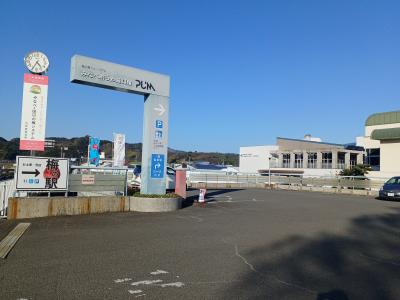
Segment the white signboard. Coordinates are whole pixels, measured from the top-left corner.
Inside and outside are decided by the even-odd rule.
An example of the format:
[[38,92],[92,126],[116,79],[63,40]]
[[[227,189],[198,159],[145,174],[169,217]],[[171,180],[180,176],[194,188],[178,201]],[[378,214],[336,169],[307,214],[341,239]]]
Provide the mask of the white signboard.
[[95,183],[95,175],[93,174],[82,174],[82,176],[81,181],[82,185],[94,185]]
[[16,186],[17,190],[33,191],[37,190],[44,191],[66,191],[68,187],[69,163],[68,159],[59,158],[37,157],[31,157],[17,156],[17,168],[15,176]]
[[113,154],[113,166],[116,167],[120,167],[124,166],[125,162],[125,135],[123,134],[114,134]]
[[20,150],[31,150],[44,151],[45,143],[46,112],[47,108],[48,77],[34,74],[24,74],[24,82],[23,97],[21,121],[20,142]]
[[142,94],[144,95],[151,94],[168,97],[170,92],[170,77],[166,75],[147,71],[131,67],[79,55],[74,55],[71,60],[71,66],[70,81],[76,83],[84,84],[126,92]]

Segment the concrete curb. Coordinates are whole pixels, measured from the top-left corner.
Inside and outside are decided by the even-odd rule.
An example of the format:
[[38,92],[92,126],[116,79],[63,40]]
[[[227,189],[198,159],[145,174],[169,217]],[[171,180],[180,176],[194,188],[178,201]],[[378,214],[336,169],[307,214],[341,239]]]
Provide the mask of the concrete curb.
[[156,198],[134,197],[129,197],[130,201],[130,211],[143,212],[167,212],[179,210],[182,206],[182,198]]

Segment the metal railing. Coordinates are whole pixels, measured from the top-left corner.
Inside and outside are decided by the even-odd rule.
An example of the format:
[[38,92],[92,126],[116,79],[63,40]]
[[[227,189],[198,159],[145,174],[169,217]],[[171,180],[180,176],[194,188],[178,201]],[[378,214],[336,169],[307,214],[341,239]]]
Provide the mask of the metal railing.
[[[71,173],[69,179],[68,192],[75,192],[85,196],[104,195],[127,195],[127,190],[128,168],[124,167],[105,167],[83,166],[71,166]],[[86,175],[92,175],[93,182],[84,182],[83,177]]]
[[368,178],[364,176],[330,176],[310,177],[299,174],[271,174],[271,179],[269,182],[269,175],[263,176],[259,174],[241,174],[233,175],[209,173],[197,172],[189,172],[187,178],[188,186],[192,186],[194,184],[201,184],[212,187],[247,188],[264,187],[270,183],[276,185],[294,185],[308,187],[318,187],[344,189],[378,191],[388,178],[382,178],[378,177],[372,178]]
[[15,193],[15,189],[14,180],[6,180],[8,181],[4,181],[0,182],[0,218],[5,218],[7,215],[8,202],[8,198],[12,197]]

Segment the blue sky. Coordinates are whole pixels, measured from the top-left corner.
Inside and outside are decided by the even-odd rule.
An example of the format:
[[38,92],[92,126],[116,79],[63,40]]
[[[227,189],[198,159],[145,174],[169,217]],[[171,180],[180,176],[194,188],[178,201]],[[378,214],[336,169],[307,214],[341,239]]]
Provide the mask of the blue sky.
[[111,139],[113,132],[126,133],[128,142],[140,142],[142,137],[143,100],[140,96],[69,83],[70,59],[75,53],[171,75],[170,130],[169,146],[176,149],[198,151],[239,152],[239,146],[273,144],[277,136],[302,138],[306,132],[333,143],[353,142],[356,135],[362,135],[365,119],[372,113],[400,109],[400,1],[299,1],[183,1],[0,1],[0,58],[2,70],[0,74],[0,135],[8,139],[19,136],[24,66],[23,57],[32,50],[39,50],[47,54],[50,60],[48,105],[46,136],[60,136],[71,137],[89,134],[104,139]]

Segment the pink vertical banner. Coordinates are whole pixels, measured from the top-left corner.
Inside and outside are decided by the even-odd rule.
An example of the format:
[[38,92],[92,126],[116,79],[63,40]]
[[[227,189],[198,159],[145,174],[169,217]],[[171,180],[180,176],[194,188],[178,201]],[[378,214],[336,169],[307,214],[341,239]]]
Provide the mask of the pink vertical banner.
[[186,170],[176,170],[175,177],[175,193],[185,199],[186,199]]
[[21,120],[20,143],[20,150],[29,150],[44,151],[45,139],[46,117],[47,105],[48,77],[46,76],[31,74],[24,74],[24,83]]

